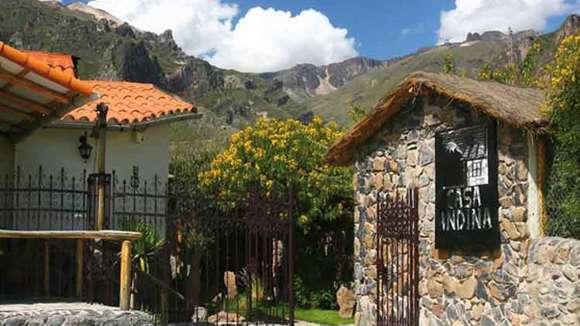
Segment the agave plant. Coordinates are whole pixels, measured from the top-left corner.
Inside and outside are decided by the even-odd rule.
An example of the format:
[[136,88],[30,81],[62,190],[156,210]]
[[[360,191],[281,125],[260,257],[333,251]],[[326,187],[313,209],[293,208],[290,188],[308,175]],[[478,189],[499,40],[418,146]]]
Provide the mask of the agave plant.
[[140,221],[132,221],[128,219],[124,219],[121,224],[121,230],[140,232],[143,236],[138,240],[133,243],[132,258],[133,263],[137,265],[140,271],[149,273],[152,259],[163,247],[165,243],[164,239],[159,237],[154,227]]

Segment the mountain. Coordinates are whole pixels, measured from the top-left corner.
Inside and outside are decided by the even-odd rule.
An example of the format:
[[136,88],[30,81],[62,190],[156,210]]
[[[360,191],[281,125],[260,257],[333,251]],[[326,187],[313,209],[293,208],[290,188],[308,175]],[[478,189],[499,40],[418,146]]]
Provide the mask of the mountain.
[[523,59],[536,38],[542,40],[546,50],[542,60],[548,62],[559,41],[566,35],[577,33],[580,20],[578,16],[570,16],[557,32],[543,35],[528,31],[507,35],[500,32],[470,33],[465,42],[423,48],[406,56],[382,60],[359,57],[321,66],[302,64],[282,71],[254,74],[219,68],[202,59],[187,55],[176,43],[170,30],[157,34],[140,30],[104,11],[79,3],[66,6],[56,1],[20,0],[0,0],[0,39],[18,48],[70,53],[80,58],[78,69],[80,78],[123,80],[152,83],[165,90],[195,103],[205,115],[201,121],[176,124],[173,129],[173,143],[207,147],[222,146],[230,134],[251,123],[258,117],[265,116],[284,118],[313,113],[321,114],[346,126],[352,124],[348,112],[355,106],[368,109],[387,91],[407,74],[416,70],[441,71],[445,55],[452,53],[460,73],[474,77],[486,62],[500,66]]
[[447,44],[421,49],[415,53],[399,59],[381,69],[374,70],[356,77],[332,94],[314,97],[302,103],[302,110],[307,110],[338,122],[347,127],[354,124],[348,114],[355,106],[366,111],[370,110],[386,92],[397,84],[409,73],[420,70],[434,72],[441,72],[446,54],[452,54],[459,73],[471,77],[476,78],[484,64],[489,64],[493,67],[504,67],[510,63],[519,63],[525,58],[530,48],[536,40],[540,41],[543,50],[540,60],[540,67],[551,61],[559,43],[565,36],[580,33],[580,15],[571,15],[566,19],[558,30],[543,35],[534,31],[524,31],[511,34],[507,34],[497,31],[486,32],[481,34],[475,33],[468,34],[466,40],[460,43]]

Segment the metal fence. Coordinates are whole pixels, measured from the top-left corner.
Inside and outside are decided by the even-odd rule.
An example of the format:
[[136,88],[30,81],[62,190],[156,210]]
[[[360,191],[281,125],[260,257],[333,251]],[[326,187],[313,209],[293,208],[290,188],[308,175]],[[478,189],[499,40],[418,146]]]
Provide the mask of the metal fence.
[[24,171],[18,166],[14,173],[0,178],[0,228],[19,230],[88,230],[95,229],[96,203],[96,189],[99,182],[104,183],[106,212],[105,229],[122,229],[137,223],[152,225],[160,235],[164,235],[167,213],[168,189],[166,179],[162,180],[158,175],[149,180],[140,181],[121,179],[114,170],[112,174],[89,174],[84,170],[76,175],[69,173],[63,168],[54,174],[48,173],[41,166],[34,171]]
[[[108,216],[104,226],[114,229],[133,229],[143,233],[143,238],[133,243],[133,283],[131,287],[131,307],[152,313],[157,324],[185,322],[223,324],[293,324],[293,290],[294,248],[293,192],[267,195],[252,191],[239,195],[245,197],[234,207],[231,200],[219,200],[214,196],[198,193],[197,187],[177,178],[167,185],[157,179],[140,183],[122,180],[114,173],[107,175],[87,175],[85,171],[81,177],[69,177],[63,169],[58,176],[45,175],[40,167],[38,174],[23,176],[19,168],[13,178],[6,178],[0,186],[0,220],[7,228],[64,230],[73,229],[93,229],[95,224],[95,202],[97,185],[104,186]],[[23,297],[75,297],[75,242],[61,240],[39,240],[0,239],[0,246],[6,254],[0,256],[0,298]],[[85,241],[81,300],[116,306],[118,302],[119,282],[119,244],[102,241]]]

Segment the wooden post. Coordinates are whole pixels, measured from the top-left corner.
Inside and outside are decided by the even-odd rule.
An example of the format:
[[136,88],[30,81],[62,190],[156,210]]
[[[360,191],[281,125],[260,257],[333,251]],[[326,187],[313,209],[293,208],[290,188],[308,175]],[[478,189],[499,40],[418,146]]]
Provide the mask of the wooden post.
[[76,280],[75,293],[77,297],[82,297],[83,278],[84,250],[84,240],[79,238],[76,242]]
[[545,142],[543,139],[539,139],[538,142],[538,155],[537,153],[538,166],[537,181],[536,179],[538,198],[538,202],[540,209],[540,216],[539,220],[540,226],[540,236],[545,236],[545,226],[547,222],[547,217],[545,205],[545,197],[544,195],[546,167],[546,151]]
[[169,320],[168,309],[169,311],[169,300],[167,291],[165,289],[161,289],[160,294],[161,318],[160,323],[161,321],[161,325],[167,325]]
[[124,240],[122,243],[121,253],[120,292],[119,300],[120,304],[120,308],[123,310],[128,310],[130,306],[131,273],[131,252],[132,242],[129,240]]
[[50,296],[50,254],[49,241],[48,239],[44,241],[44,265],[43,286],[44,294],[46,297]]
[[99,175],[99,179],[97,185],[97,217],[96,230],[103,230],[105,222],[105,192],[104,175],[106,171],[106,139],[107,117],[108,108],[105,104],[101,103],[97,105],[98,118],[96,123],[98,142],[97,165],[97,172]]

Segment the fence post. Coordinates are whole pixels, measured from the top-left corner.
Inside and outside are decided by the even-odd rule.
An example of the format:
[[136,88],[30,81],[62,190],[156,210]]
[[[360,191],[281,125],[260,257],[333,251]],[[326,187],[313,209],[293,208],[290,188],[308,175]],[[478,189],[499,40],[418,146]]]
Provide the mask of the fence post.
[[51,296],[50,295],[50,253],[49,240],[47,239],[48,240],[44,240],[44,266],[43,285],[44,295],[47,297]]
[[79,238],[76,242],[76,282],[75,293],[77,297],[81,297],[82,295],[83,278],[84,248],[84,240]]
[[119,301],[121,310],[128,310],[130,305],[131,267],[131,250],[132,244],[130,240],[123,240],[122,244],[121,253],[120,290]]
[[295,308],[294,303],[294,290],[293,286],[294,264],[294,230],[295,224],[294,213],[295,189],[293,185],[291,185],[290,189],[289,198],[288,218],[289,226],[288,254],[289,264],[289,318],[290,326],[294,326],[294,321],[295,317],[294,312]]

